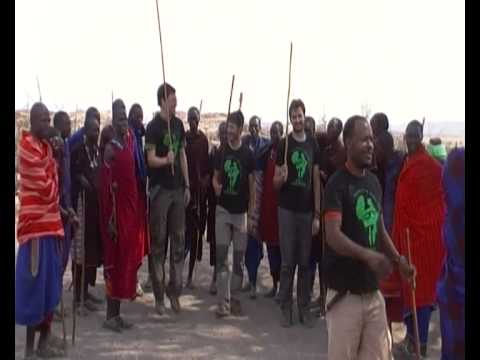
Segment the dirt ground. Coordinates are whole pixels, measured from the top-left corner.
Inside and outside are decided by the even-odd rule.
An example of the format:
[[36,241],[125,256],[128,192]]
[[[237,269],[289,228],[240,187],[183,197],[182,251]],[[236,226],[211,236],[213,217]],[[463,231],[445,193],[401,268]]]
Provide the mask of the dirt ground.
[[[67,336],[69,344],[67,359],[107,360],[112,359],[219,359],[225,360],[246,359],[273,359],[277,360],[310,359],[327,359],[327,336],[325,320],[319,319],[313,329],[307,329],[298,323],[298,318],[294,315],[295,325],[287,330],[279,326],[279,308],[273,300],[264,298],[262,294],[266,292],[271,285],[267,257],[263,259],[259,273],[259,295],[256,300],[251,300],[245,293],[241,298],[245,316],[237,318],[216,319],[214,312],[216,298],[208,293],[208,289],[212,272],[208,259],[208,246],[204,246],[203,261],[197,266],[196,289],[192,290],[185,289],[181,298],[182,312],[177,316],[172,313],[168,299],[165,300],[167,314],[160,318],[154,311],[154,299],[151,292],[133,302],[123,303],[121,310],[126,320],[135,324],[134,328],[121,334],[113,333],[102,328],[105,312],[105,304],[98,313],[89,313],[87,317],[77,317],[76,344],[71,347],[72,321],[72,292],[67,289],[71,281],[70,271],[66,272],[64,280],[65,288],[64,299],[69,315],[66,319]],[[435,311],[430,327],[429,359],[439,359],[441,344],[439,329],[438,311]],[[25,327],[15,326],[15,359],[23,359],[25,340]],[[92,291],[95,295],[103,297],[104,291],[104,283],[101,269],[98,270],[97,285]],[[405,330],[401,324],[394,324],[394,341],[398,342],[403,338]],[[146,262],[139,271],[139,276],[142,282],[147,278]],[[54,323],[53,332],[62,337],[62,323]],[[315,298],[319,292],[318,279],[315,285]]]

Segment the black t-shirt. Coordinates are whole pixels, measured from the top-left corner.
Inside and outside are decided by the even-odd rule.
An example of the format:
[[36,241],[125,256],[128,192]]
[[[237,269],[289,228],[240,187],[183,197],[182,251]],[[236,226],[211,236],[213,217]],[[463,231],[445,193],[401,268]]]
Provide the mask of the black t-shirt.
[[[279,207],[296,212],[306,213],[313,211],[313,166],[319,164],[319,154],[317,142],[312,136],[307,135],[305,142],[297,142],[290,133],[288,141],[288,152],[287,156],[288,174],[287,182],[281,188],[279,194]],[[284,162],[285,144],[284,138],[279,145],[276,161],[276,166],[283,166]]]
[[[175,116],[170,123],[172,139],[172,150],[175,154],[174,167],[174,174],[172,177],[171,165],[157,168],[148,167],[149,182],[151,187],[156,185],[160,185],[165,188],[170,190],[177,189],[184,185],[184,179],[181,170],[179,153],[185,143],[185,131],[182,121]],[[148,150],[151,146],[155,146],[155,152],[156,156],[161,157],[167,156],[169,150],[170,140],[168,133],[168,126],[166,121],[157,113],[154,118],[147,126],[145,137],[145,149]]]
[[[345,168],[336,172],[328,181],[325,191],[325,212],[341,212],[342,218],[341,231],[352,241],[364,247],[375,250],[379,250],[379,227],[381,212],[382,194],[380,185],[376,177],[368,169],[363,177],[354,176]],[[373,291],[378,289],[378,281],[374,272],[364,263],[359,260],[339,255],[327,245],[324,266],[327,286],[338,291],[348,290],[354,293],[364,293]]]
[[249,176],[254,170],[255,163],[253,153],[246,145],[242,144],[238,150],[233,150],[227,143],[224,150],[222,149],[216,152],[215,156],[214,165],[215,170],[219,171],[221,176],[221,181],[223,185],[222,192],[217,203],[231,213],[236,214],[241,214],[247,212],[249,200]]

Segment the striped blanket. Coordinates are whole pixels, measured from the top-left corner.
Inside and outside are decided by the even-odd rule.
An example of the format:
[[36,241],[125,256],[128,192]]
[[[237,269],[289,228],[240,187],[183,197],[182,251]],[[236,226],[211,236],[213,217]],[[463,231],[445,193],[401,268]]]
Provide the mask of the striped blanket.
[[20,190],[19,193],[20,207],[18,219],[17,240],[21,246],[31,239],[49,235],[54,236],[63,237],[64,233],[59,204],[58,171],[56,162],[53,156],[52,150],[49,144],[45,141],[37,139],[28,131],[23,131],[19,145],[18,155],[20,180],[19,186]]

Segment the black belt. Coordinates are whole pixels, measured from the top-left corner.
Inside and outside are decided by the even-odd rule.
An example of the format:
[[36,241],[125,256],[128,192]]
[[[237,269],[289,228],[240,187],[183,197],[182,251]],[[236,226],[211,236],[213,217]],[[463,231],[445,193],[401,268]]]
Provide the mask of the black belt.
[[356,291],[345,290],[339,291],[334,289],[330,289],[338,292],[333,296],[333,297],[326,305],[326,312],[327,312],[336,304],[341,300],[349,293],[353,294],[354,295],[362,295],[371,293],[375,291],[355,292]]
[[344,296],[349,292],[347,291],[338,291],[334,296],[326,305],[326,312],[327,312],[337,303],[342,299],[344,298]]

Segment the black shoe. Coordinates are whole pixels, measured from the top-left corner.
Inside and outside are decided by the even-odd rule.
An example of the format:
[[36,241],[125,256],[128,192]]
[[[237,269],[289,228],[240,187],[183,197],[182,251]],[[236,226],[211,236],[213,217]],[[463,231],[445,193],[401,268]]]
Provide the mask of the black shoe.
[[249,294],[250,299],[255,300],[257,297],[256,286],[252,286],[250,290],[250,296]]
[[167,297],[169,298],[171,305],[172,310],[176,313],[178,314],[181,310],[180,302],[179,301],[179,297],[168,292],[167,293]]
[[116,319],[119,324],[121,328],[121,329],[125,329],[127,330],[132,328],[133,326],[133,324],[126,321],[120,316],[119,315]]
[[292,309],[290,308],[285,308],[281,310],[281,326],[285,328],[288,328],[292,326],[293,324],[293,320]]
[[103,324],[103,328],[110,330],[117,333],[121,333],[122,332],[122,328],[119,321],[118,321],[117,317],[112,317],[104,322]]
[[299,310],[299,319],[302,324],[309,328],[313,328],[315,325],[315,319],[312,313],[309,309],[305,309],[303,310]]
[[152,282],[150,277],[149,276],[147,280],[142,286],[142,290],[143,288],[144,293],[151,293],[153,290]]
[[236,316],[243,316],[243,312],[240,301],[238,299],[232,298],[231,297],[230,304],[230,309],[231,315]]
[[158,315],[162,316],[164,315],[166,311],[164,303],[163,302],[159,303],[161,302],[157,303],[156,302],[155,309]]

